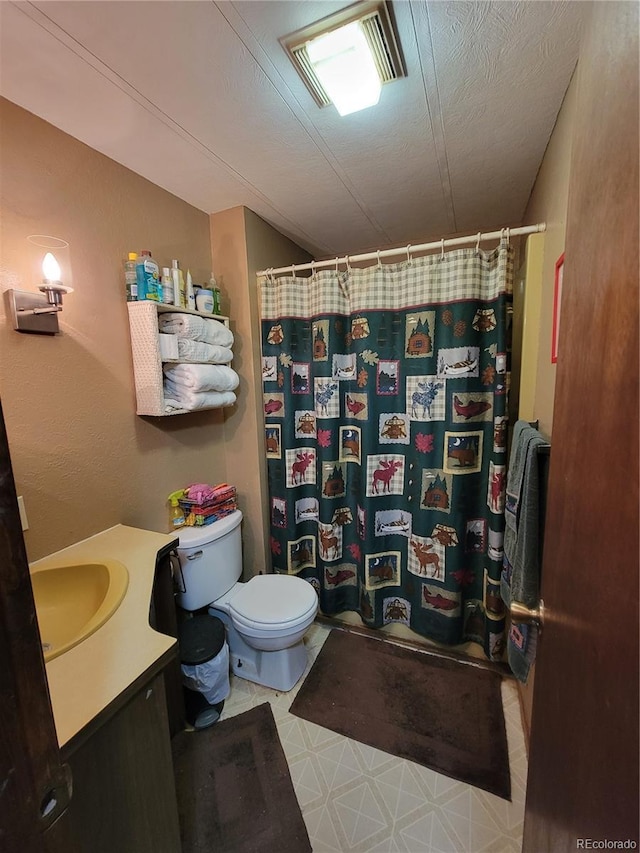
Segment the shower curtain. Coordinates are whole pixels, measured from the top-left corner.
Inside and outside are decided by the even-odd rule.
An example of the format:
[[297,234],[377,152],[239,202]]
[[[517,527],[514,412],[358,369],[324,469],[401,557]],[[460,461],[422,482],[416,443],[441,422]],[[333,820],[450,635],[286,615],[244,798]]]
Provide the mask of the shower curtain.
[[512,250],[504,240],[493,252],[467,249],[363,269],[322,270],[307,278],[294,276],[261,279],[262,329],[262,371],[270,508],[270,540],[273,570],[303,577],[317,589],[323,614],[357,611],[367,627],[379,627],[396,621],[439,643],[478,642],[490,659],[501,659],[504,646],[504,610],[500,594],[509,376],[508,340],[513,262]]

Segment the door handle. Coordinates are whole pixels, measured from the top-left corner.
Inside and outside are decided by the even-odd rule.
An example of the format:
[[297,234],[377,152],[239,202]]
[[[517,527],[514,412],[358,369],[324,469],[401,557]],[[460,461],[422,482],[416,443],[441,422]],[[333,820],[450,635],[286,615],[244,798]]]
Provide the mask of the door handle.
[[536,624],[541,628],[544,623],[544,615],[545,609],[543,600],[541,598],[537,608],[530,608],[520,602],[512,601],[509,609],[513,621],[528,624]]

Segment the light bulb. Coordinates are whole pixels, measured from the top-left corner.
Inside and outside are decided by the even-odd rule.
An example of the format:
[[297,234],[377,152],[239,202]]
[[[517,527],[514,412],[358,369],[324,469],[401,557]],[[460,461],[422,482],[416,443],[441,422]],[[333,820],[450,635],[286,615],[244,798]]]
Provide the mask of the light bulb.
[[60,280],[61,272],[60,267],[54,256],[51,252],[47,252],[43,260],[42,266],[42,270],[45,281],[59,282]]

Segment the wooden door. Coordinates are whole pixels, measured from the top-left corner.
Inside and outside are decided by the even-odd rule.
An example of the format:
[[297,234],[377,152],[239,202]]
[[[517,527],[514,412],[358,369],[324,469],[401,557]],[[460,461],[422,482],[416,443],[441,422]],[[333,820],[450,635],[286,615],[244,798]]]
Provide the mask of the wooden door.
[[70,796],[70,779],[67,767],[61,764],[49,695],[22,532],[4,422],[0,406],[0,734],[0,851],[71,853],[76,849],[70,839],[66,811]]
[[568,208],[563,290],[542,589],[547,612],[536,667],[523,850],[527,853],[581,850],[580,838],[600,842],[638,840],[638,9],[637,3],[593,3],[592,16],[584,34],[578,69],[578,95]]

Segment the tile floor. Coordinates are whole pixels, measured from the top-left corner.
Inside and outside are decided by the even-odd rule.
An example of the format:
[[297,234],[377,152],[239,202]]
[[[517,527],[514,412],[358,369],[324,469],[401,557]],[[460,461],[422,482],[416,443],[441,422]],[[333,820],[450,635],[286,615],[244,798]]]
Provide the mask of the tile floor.
[[[280,693],[232,676],[231,693],[222,712],[223,719],[240,713],[266,701],[270,702],[314,853],[469,853],[518,853],[521,848],[527,766],[526,752],[516,687],[512,681],[503,680],[502,692],[510,759],[512,802],[447,777],[415,763],[389,755],[291,715],[289,708],[303,680],[289,693]],[[315,622],[305,637],[309,653],[309,670],[330,630]]]

